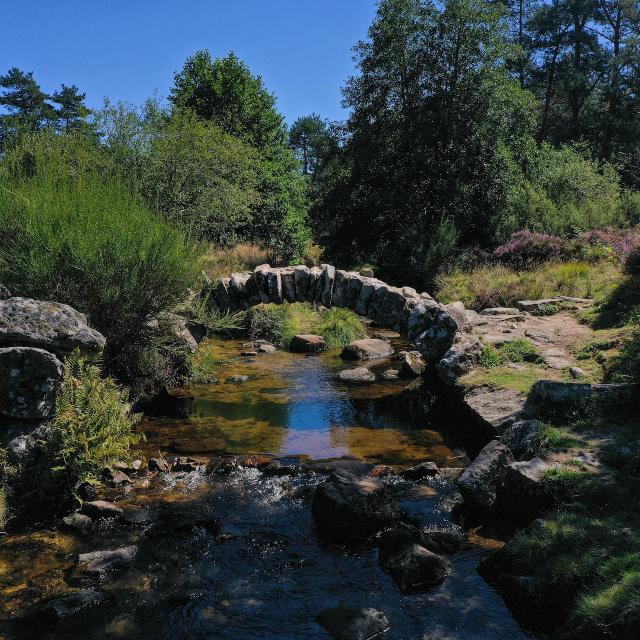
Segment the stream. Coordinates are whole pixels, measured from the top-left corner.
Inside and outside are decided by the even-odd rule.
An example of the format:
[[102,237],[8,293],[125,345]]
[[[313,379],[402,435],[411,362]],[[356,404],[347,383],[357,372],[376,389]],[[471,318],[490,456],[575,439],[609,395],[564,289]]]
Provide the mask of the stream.
[[[314,620],[319,612],[339,604],[379,608],[389,620],[388,640],[521,640],[533,637],[521,629],[499,596],[474,570],[482,557],[501,543],[470,531],[460,551],[450,557],[454,569],[442,585],[423,595],[403,595],[378,564],[376,547],[335,547],[319,541],[314,531],[310,505],[314,487],[327,476],[318,472],[271,478],[254,468],[242,468],[227,476],[207,476],[203,467],[191,473],[160,474],[141,486],[107,490],[105,497],[125,509],[124,521],[106,521],[86,535],[62,530],[42,530],[3,538],[0,547],[0,640],[128,638],[162,640],[327,639],[331,638]],[[304,463],[317,471],[334,464],[363,469],[381,464],[402,468],[431,459],[445,471],[437,477],[414,483],[394,475],[385,480],[404,510],[427,527],[455,529],[457,520],[452,513],[459,498],[453,481],[469,459],[451,429],[452,416],[434,414],[427,425],[406,413],[397,399],[410,380],[388,381],[351,388],[336,380],[337,371],[346,367],[336,353],[302,356],[281,351],[252,358],[241,357],[242,340],[216,340],[218,383],[176,391],[177,409],[170,415],[146,416],[141,426],[147,440],[140,446],[146,456],[190,456],[205,464],[210,457],[222,454],[274,454],[286,464]],[[75,554],[136,544],[139,551],[132,566],[100,580],[81,574],[75,566]],[[53,625],[35,613],[41,602],[79,588],[92,588],[104,594],[105,600]],[[387,361],[371,365],[378,374],[394,364]],[[233,376],[249,376],[240,383]]]

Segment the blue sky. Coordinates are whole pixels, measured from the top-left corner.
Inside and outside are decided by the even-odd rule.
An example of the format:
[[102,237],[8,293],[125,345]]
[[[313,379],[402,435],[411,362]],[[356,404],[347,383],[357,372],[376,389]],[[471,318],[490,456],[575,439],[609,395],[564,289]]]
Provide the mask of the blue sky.
[[33,73],[45,92],[53,92],[61,83],[78,85],[86,95],[89,107],[101,106],[104,96],[138,104],[155,91],[167,96],[174,72],[181,67],[186,57],[199,49],[208,48],[215,57],[233,50],[248,63],[254,73],[262,75],[269,90],[276,94],[279,108],[290,124],[297,116],[315,111],[330,119],[342,119],[340,88],[353,69],[351,48],[366,32],[375,11],[376,0],[89,0],[27,0],[6,3],[0,13],[0,74],[14,66]]

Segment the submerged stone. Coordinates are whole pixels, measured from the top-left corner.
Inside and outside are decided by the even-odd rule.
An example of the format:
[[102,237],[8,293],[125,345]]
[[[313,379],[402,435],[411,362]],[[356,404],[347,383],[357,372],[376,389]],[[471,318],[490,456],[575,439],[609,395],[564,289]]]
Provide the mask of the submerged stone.
[[331,609],[324,611],[317,616],[317,621],[334,640],[374,640],[381,637],[389,628],[389,623],[384,613],[372,608],[363,608],[359,609],[344,605],[340,605]]

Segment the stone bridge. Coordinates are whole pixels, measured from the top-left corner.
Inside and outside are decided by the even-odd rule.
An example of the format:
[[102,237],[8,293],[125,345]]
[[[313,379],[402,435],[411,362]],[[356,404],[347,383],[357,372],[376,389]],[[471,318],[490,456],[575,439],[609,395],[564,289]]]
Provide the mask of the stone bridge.
[[349,308],[359,315],[370,319],[378,326],[391,328],[407,336],[412,341],[428,362],[438,362],[452,346],[457,333],[465,325],[465,310],[460,304],[440,305],[427,293],[419,293],[411,287],[394,287],[372,277],[372,273],[365,270],[359,273],[340,270],[330,265],[325,264],[318,267],[299,266],[276,268],[266,265],[260,265],[252,272],[234,273],[228,278],[222,278],[209,289],[208,303],[211,310],[225,313],[248,309],[260,303],[307,302],[330,307]]

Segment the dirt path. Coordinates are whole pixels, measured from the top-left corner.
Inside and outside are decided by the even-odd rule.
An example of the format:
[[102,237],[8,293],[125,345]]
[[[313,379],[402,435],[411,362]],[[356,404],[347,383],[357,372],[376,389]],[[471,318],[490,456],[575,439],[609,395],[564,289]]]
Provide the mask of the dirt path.
[[537,316],[524,312],[506,309],[479,313],[469,312],[468,316],[472,325],[472,332],[482,338],[485,343],[497,346],[522,338],[529,340],[536,346],[546,365],[551,368],[561,370],[579,365],[574,354],[579,346],[589,341],[594,332],[588,325],[580,323],[574,312],[589,305],[584,303],[575,309],[561,311],[551,316]]

